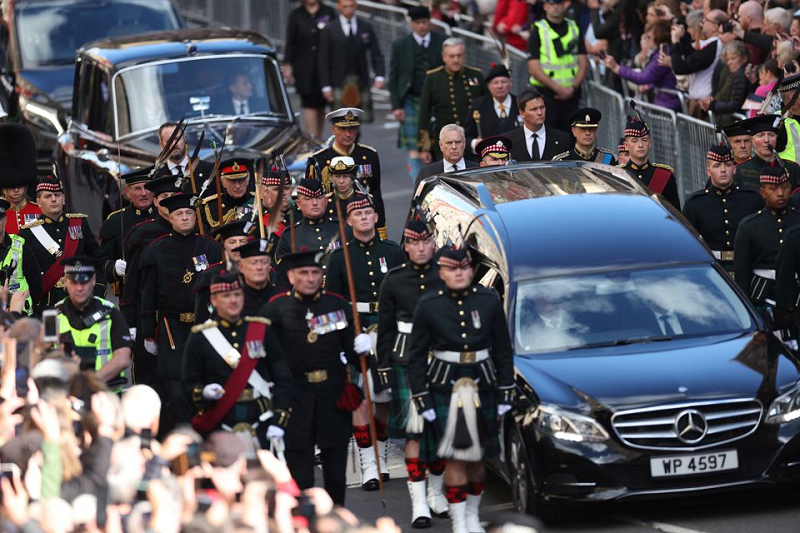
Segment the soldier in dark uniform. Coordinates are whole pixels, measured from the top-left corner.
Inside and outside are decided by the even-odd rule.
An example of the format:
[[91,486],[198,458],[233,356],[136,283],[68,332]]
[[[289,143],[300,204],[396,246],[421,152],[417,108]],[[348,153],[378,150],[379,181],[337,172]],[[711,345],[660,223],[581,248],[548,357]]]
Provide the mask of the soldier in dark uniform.
[[512,141],[506,136],[497,136],[487,137],[476,145],[476,151],[480,158],[480,166],[504,166],[509,164],[511,155],[510,151],[513,146]]
[[743,219],[739,226],[734,243],[734,257],[735,281],[745,293],[750,295],[751,300],[757,307],[775,306],[775,266],[779,251],[789,228],[800,223],[800,213],[793,207],[789,205],[790,187],[789,181],[783,169],[776,165],[769,165],[762,168],[760,192],[765,201],[765,208]]
[[187,340],[183,358],[183,390],[198,412],[193,425],[200,433],[208,433],[220,429],[237,433],[246,432],[257,437],[260,448],[268,448],[270,439],[283,437],[289,420],[292,378],[277,337],[266,318],[243,314],[244,296],[239,276],[229,273],[217,273],[210,283],[211,301],[214,311],[210,319],[202,324],[193,327]]
[[223,189],[221,203],[223,216],[220,224],[217,199],[219,195],[215,193],[203,199],[201,211],[206,227],[213,230],[223,224],[249,216],[254,208],[254,194],[249,191],[251,176],[252,161],[244,159],[229,159],[220,163],[220,181]]
[[[419,300],[414,316],[410,343],[408,373],[416,409],[427,422],[445,430],[440,438],[427,431],[423,440],[421,460],[432,463],[440,458],[448,460],[445,471],[446,495],[454,533],[481,530],[478,508],[482,497],[485,474],[483,459],[498,456],[500,449],[496,420],[512,408],[514,400],[513,357],[508,327],[502,304],[496,292],[472,283],[473,270],[467,251],[463,248],[444,247],[440,251],[438,260],[440,275],[446,287],[423,295]],[[462,413],[468,427],[479,429],[465,431],[456,421]],[[453,441],[472,442],[469,447],[454,448]],[[432,350],[433,357],[429,364],[429,354]],[[478,417],[482,417],[484,423],[478,423]]]
[[199,235],[196,231],[196,214],[191,202],[192,195],[178,194],[161,201],[161,205],[169,210],[169,217],[172,227],[170,233],[155,240],[147,248],[139,261],[142,272],[142,288],[139,335],[144,339],[144,346],[147,351],[157,357],[157,376],[162,404],[162,431],[169,431],[175,424],[188,421],[188,409],[181,386],[181,364],[185,342],[194,322],[194,287],[202,270],[222,259],[221,246],[209,237]]
[[630,175],[638,179],[652,192],[663,196],[675,209],[680,210],[681,206],[676,179],[671,167],[663,164],[651,163],[648,157],[651,145],[650,132],[646,123],[636,118],[629,118],[624,134],[626,147],[628,148],[630,159],[624,167]]
[[[775,163],[778,157],[773,149],[776,145],[780,123],[780,115],[763,115],[740,121],[741,127],[747,129],[751,135],[753,150],[753,156],[748,160],[737,165],[734,175],[734,180],[756,189],[760,187],[760,178],[762,169],[769,164]],[[800,166],[793,162],[783,160],[783,166],[787,169],[792,191],[800,184]]]
[[[400,246],[392,241],[379,239],[375,230],[377,214],[369,197],[359,194],[352,195],[346,205],[347,223],[353,230],[353,238],[347,242],[356,298],[356,307],[361,319],[360,324],[369,331],[376,328],[378,317],[378,295],[384,275],[392,268],[403,263],[405,258]],[[353,413],[354,435],[359,453],[362,489],[375,490],[379,489],[378,466],[375,461],[375,452],[370,439],[367,407],[366,403]],[[387,425],[391,396],[388,392],[371,395],[376,405],[375,418],[378,440],[378,453],[380,460],[380,473],[386,478],[388,474],[387,456],[388,450],[388,438]],[[328,291],[350,298],[350,292],[343,248],[331,253],[325,284]]]
[[580,108],[569,117],[572,135],[576,142],[572,149],[557,155],[553,157],[553,161],[573,160],[580,161],[590,161],[603,163],[616,166],[617,160],[610,151],[595,146],[599,124],[602,117],[601,111],[591,108]]
[[337,198],[346,203],[355,192],[354,183],[355,183],[356,167],[354,160],[348,156],[339,156],[333,158],[328,168],[330,179],[333,185],[332,189],[331,200],[328,207],[328,214],[332,217],[336,217],[336,211],[334,202]]
[[388,238],[384,203],[381,192],[381,172],[379,156],[375,149],[364,144],[356,142],[359,132],[360,118],[363,113],[359,108],[342,108],[331,112],[325,116],[331,121],[331,131],[336,139],[330,147],[314,153],[309,159],[306,175],[311,175],[311,168],[315,162],[319,165],[322,176],[316,176],[321,180],[326,193],[332,192],[333,188],[329,175],[329,167],[336,156],[350,156],[356,164],[356,179],[360,181],[361,185],[369,190],[373,198],[379,216],[378,231],[382,238]]
[[[42,212],[38,219],[24,226],[18,235],[24,240],[24,248],[31,252],[39,269],[41,278],[41,289],[37,299],[34,303],[34,312],[39,315],[43,309],[52,307],[66,296],[63,277],[64,271],[62,261],[73,256],[85,256],[95,259],[99,257],[99,247],[84,214],[63,212],[65,200],[62,184],[55,176],[47,175],[41,179],[36,188],[37,200]],[[105,293],[105,279],[100,271],[95,286],[95,295],[102,297]]]
[[734,164],[738,165],[750,159],[752,155],[752,141],[750,132],[742,125],[744,121],[735,121],[722,129],[731,146],[731,151]]
[[[429,229],[419,216],[407,223],[405,227],[403,248],[409,258],[407,262],[390,270],[386,275],[380,289],[377,352],[380,388],[390,387],[392,396],[391,417],[389,427],[391,436],[405,439],[405,461],[408,474],[408,485],[412,506],[412,528],[429,528],[431,521],[431,510],[438,515],[446,513],[448,508],[443,489],[444,461],[439,460],[427,464],[421,460],[419,442],[422,436],[422,428],[418,423],[416,428],[413,423],[421,420],[416,412],[411,413],[412,405],[407,369],[409,353],[408,344],[417,302],[423,295],[443,289],[438,267],[434,259],[435,243]],[[426,466],[428,473],[426,491]]]
[[276,253],[276,266],[284,275],[286,270],[283,264],[283,257],[292,252],[292,234],[294,234],[296,250],[306,249],[326,252],[332,247],[337,247],[340,240],[337,236],[339,229],[338,223],[327,214],[328,198],[324,193],[320,181],[316,179],[305,178],[300,180],[296,189],[297,195],[297,205],[303,215],[302,220],[295,222],[295,226],[283,232],[279,241]]
[[734,246],[736,231],[742,219],[763,207],[763,201],[757,191],[735,182],[733,178],[734,164],[730,148],[723,145],[711,146],[707,153],[706,171],[709,178],[705,188],[692,194],[684,205],[683,214],[703,238],[712,250],[715,257],[728,272],[733,272]]
[[800,316],[798,316],[798,292],[798,281],[800,274],[800,224],[786,230],[784,241],[779,250],[776,262],[775,298],[774,319],[773,327],[780,330],[787,330],[790,334],[783,338],[784,343],[796,352],[798,351],[798,340],[800,336]]
[[272,281],[271,258],[272,251],[275,241],[270,239],[255,239],[233,250],[240,255],[239,268],[243,281],[242,287],[244,294],[244,314],[248,316],[257,316],[270,299],[280,291]]
[[322,290],[323,271],[319,262],[323,253],[316,250],[298,252],[284,256],[293,290],[274,296],[261,313],[270,320],[283,348],[283,352],[294,378],[291,407],[292,416],[285,434],[285,455],[290,471],[301,490],[314,486],[314,446],[320,447],[323,471],[324,487],[336,504],[345,505],[347,448],[352,432],[352,403],[347,401],[346,368],[342,360],[342,354],[351,364],[358,364],[358,353],[368,353],[373,347],[368,335],[361,334],[354,338],[350,305],[342,298]]
[[[262,176],[261,183],[261,191],[263,222],[270,236],[276,243],[283,233],[285,229],[291,225],[292,221],[298,221],[302,218],[302,214],[295,204],[292,198],[292,180],[287,171],[273,167]],[[279,220],[272,224],[270,222],[270,211],[280,195],[280,189],[283,189],[282,193]],[[256,231],[257,221],[252,230]],[[273,254],[277,247],[273,245]]]
[[486,95],[487,91],[481,71],[464,65],[465,53],[463,40],[451,36],[442,44],[442,56],[444,65],[427,71],[427,76],[423,85],[420,101],[418,128],[420,155],[423,165],[442,159],[442,154],[438,146],[439,132],[444,125],[449,124],[463,125],[472,113],[472,101],[476,98]]
[[131,201],[127,206],[110,214],[99,230],[100,248],[100,266],[106,279],[111,285],[116,296],[122,296],[127,265],[126,256],[123,247],[124,238],[135,225],[147,220],[152,220],[155,215],[155,209],[153,205],[153,193],[144,187],[150,179],[151,167],[145,168],[123,175],[121,179],[125,181],[125,195]]
[[246,229],[248,221],[240,219],[229,222],[213,230],[212,235],[222,246],[223,259],[218,263],[210,265],[201,273],[198,281],[195,286],[196,295],[195,306],[195,323],[200,324],[206,321],[211,313],[211,309],[209,288],[214,277],[222,271],[238,271],[240,256],[236,249],[248,242],[250,238]]

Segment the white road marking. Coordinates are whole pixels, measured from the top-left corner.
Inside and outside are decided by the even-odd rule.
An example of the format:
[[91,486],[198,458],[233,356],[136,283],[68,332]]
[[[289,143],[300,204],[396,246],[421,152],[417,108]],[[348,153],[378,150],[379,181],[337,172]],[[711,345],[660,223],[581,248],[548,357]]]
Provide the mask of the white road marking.
[[705,533],[705,532],[698,530],[661,522],[641,520],[633,517],[625,516],[618,516],[614,519],[627,523],[651,528],[664,533]]

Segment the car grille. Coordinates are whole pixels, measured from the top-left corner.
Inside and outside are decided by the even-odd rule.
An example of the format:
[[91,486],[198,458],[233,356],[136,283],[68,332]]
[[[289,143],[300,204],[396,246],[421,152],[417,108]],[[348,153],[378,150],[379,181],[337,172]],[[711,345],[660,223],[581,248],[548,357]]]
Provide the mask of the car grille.
[[710,402],[688,403],[622,411],[615,413],[611,419],[613,430],[623,443],[634,448],[660,450],[696,450],[731,442],[747,436],[754,432],[760,423],[764,406],[756,399],[738,399]]

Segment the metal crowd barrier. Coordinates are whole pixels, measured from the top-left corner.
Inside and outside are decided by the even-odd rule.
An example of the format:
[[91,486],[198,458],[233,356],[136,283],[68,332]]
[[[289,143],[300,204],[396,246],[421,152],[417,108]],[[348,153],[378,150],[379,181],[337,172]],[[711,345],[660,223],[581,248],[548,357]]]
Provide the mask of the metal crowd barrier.
[[234,0],[222,2],[213,0],[174,0],[178,9],[190,25],[203,26],[223,26],[253,30],[269,37],[279,50],[283,50],[286,37],[286,27],[290,11],[295,7],[287,0]]
[[680,177],[682,173],[675,140],[676,132],[676,115],[674,111],[642,101],[636,100],[636,107],[643,116],[651,132],[651,155],[652,161],[669,165],[673,167],[676,175],[679,179],[679,192],[682,196]]
[[706,169],[706,154],[709,147],[718,142],[714,125],[683,114],[677,114],[676,123],[675,137],[682,168],[679,184],[683,186],[682,194],[689,194],[704,187],[707,180]]
[[615,152],[625,127],[625,108],[622,96],[618,93],[594,81],[591,81],[585,84],[582,96],[586,106],[598,109],[602,115],[601,127],[599,128],[596,143],[599,146]]

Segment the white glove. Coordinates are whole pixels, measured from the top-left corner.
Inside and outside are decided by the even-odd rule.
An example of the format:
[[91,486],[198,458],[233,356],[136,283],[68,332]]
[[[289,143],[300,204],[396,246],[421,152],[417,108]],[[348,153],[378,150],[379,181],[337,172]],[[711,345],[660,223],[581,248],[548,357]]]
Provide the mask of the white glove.
[[437,418],[436,413],[434,409],[427,409],[421,413],[421,415],[426,421],[430,422],[434,422]]
[[149,353],[153,355],[158,355],[158,349],[157,344],[154,340],[146,339],[145,338],[144,344],[145,350]]
[[137,328],[133,327],[134,328],[129,328],[129,333],[132,341],[134,341],[136,340],[136,336]]
[[270,425],[267,430],[266,435],[267,439],[279,439],[284,437],[285,433],[283,429],[279,427],[274,425]]
[[205,399],[212,400],[217,400],[221,398],[224,394],[224,389],[221,385],[214,383],[206,385],[203,389],[202,394]]
[[125,260],[119,259],[115,261],[114,268],[115,273],[120,276],[124,276],[126,272],[127,263]]
[[345,352],[340,352],[340,362],[341,360],[342,364],[347,365],[348,363],[348,361],[346,357]]
[[354,349],[357,353],[362,354],[366,354],[370,353],[373,347],[371,337],[365,333],[361,333],[355,337],[354,344]]
[[507,404],[498,404],[497,409],[498,416],[502,416],[510,410],[512,406]]

